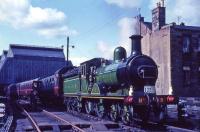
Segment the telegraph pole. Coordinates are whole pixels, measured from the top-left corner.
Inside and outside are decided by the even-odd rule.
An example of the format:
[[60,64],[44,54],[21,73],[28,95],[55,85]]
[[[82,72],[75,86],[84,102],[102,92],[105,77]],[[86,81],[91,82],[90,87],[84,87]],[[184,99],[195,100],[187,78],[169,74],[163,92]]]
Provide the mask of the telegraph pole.
[[66,49],[67,47],[66,51],[67,63],[68,65],[69,57],[69,36],[67,36],[67,45]]
[[67,36],[67,41],[66,52],[67,64],[68,66],[69,56],[69,48],[72,47],[70,48],[75,48],[75,46],[73,45],[69,45],[69,36]]

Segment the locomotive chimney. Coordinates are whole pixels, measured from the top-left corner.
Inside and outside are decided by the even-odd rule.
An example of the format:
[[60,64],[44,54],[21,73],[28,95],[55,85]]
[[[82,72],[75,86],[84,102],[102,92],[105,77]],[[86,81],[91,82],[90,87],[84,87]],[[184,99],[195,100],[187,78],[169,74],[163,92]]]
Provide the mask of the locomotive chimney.
[[138,54],[142,54],[141,49],[141,42],[142,36],[140,35],[133,35],[130,37],[131,41],[131,46],[132,50],[131,48],[131,54],[135,54],[134,55]]

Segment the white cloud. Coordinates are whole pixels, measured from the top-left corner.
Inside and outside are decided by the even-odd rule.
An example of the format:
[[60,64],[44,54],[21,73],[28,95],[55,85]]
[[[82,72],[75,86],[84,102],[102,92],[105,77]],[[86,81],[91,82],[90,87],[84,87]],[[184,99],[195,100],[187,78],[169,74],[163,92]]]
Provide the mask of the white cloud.
[[72,56],[71,58],[70,56],[70,61],[71,59],[74,66],[79,66],[80,64],[81,63],[90,59],[86,57],[80,57]]
[[32,5],[29,9],[29,13],[27,17],[25,19],[25,23],[24,21],[25,26],[28,26],[38,28],[49,27],[53,27],[57,25],[62,25],[64,21],[66,18],[65,14],[62,12],[55,9],[47,8],[41,9],[43,8],[37,7],[32,7]]
[[200,6],[200,1],[198,0],[176,0],[175,4],[173,5],[175,5],[171,11],[169,8],[168,12],[167,17],[174,16],[174,17],[170,18],[175,21],[176,21],[178,16],[182,17],[181,18],[180,22],[181,21],[182,21],[186,23],[186,25],[200,25],[200,10],[199,12]]
[[29,0],[1,0],[0,9],[0,21],[10,24],[16,29],[20,28],[24,28],[31,29],[35,30],[38,34],[43,35],[47,37],[57,37],[65,35],[73,35],[77,33],[77,32],[68,28],[66,24],[66,15],[61,11],[56,10],[58,9],[47,8],[33,7],[30,2]]
[[20,19],[26,17],[28,12],[29,12],[30,4],[29,6],[29,1],[25,0],[1,0],[0,9],[0,21],[8,22],[9,23],[13,25],[11,26],[17,26],[22,20]]
[[104,0],[109,4],[114,4],[120,7],[124,8],[128,7],[129,8],[136,8],[140,7],[143,1],[144,0]]
[[109,44],[103,41],[99,41],[98,43],[97,41],[97,49],[100,53],[102,57],[108,59],[112,59],[113,57],[113,52],[115,47],[110,46]]
[[[128,55],[130,55],[131,49],[131,41],[129,37],[134,34],[138,34],[139,33],[138,22],[135,18],[131,18],[125,17],[123,18],[118,21],[118,25],[120,30],[119,31],[120,41],[118,46],[120,46],[124,47],[126,50]],[[97,44],[97,50],[101,53],[103,57],[109,59],[113,59],[113,54],[114,50],[117,46],[116,45],[114,46],[110,46],[110,44],[109,44],[104,41],[99,41]]]
[[69,35],[69,36],[78,34],[76,30],[69,30],[67,26],[60,26],[62,27],[50,28],[44,28],[38,29],[38,34],[45,36],[47,38],[56,37],[54,36],[59,37],[63,37],[67,35]]

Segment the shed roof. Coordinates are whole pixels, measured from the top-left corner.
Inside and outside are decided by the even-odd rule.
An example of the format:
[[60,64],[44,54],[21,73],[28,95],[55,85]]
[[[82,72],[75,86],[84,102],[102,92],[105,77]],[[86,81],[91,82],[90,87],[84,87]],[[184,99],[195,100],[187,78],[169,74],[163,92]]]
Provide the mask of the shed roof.
[[65,58],[63,51],[63,49],[61,48],[49,47],[33,46],[28,45],[14,44],[10,44],[9,56],[29,56],[50,57],[61,58]]

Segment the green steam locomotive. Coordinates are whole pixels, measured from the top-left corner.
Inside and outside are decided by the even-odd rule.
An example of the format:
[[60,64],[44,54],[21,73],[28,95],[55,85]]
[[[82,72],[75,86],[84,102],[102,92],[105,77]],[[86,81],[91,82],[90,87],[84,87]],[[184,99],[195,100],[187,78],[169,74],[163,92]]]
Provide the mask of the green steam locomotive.
[[160,121],[164,121],[167,115],[166,111],[168,104],[176,104],[178,100],[175,96],[169,95],[164,95],[160,96],[156,95],[155,83],[157,79],[158,73],[158,69],[156,63],[149,57],[141,53],[141,35],[134,35],[130,37],[132,41],[132,48],[131,55],[127,58],[126,51],[123,47],[117,47],[114,51],[114,57],[113,61],[106,60],[102,58],[95,58],[82,63],[77,68],[73,68],[65,73],[63,76],[63,91],[64,103],[68,109],[66,110],[71,110],[80,112],[84,111],[88,114],[93,114],[102,117],[108,115],[113,121],[122,120],[126,124],[130,123],[134,118],[141,118],[143,121],[152,120],[160,122]]

